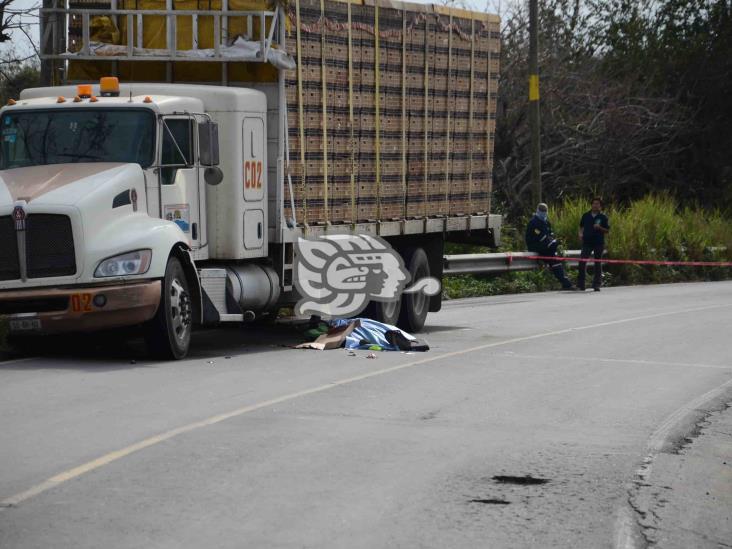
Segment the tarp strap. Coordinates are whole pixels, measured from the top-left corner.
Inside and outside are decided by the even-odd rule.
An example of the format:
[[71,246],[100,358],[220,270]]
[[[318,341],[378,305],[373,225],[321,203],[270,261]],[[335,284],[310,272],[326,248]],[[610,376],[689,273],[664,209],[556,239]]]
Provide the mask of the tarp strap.
[[447,76],[446,99],[446,107],[447,113],[445,131],[445,178],[444,182],[445,186],[445,206],[444,211],[450,214],[450,175],[451,151],[451,124],[452,104],[451,89],[452,75],[451,71],[452,63],[452,36],[453,18],[451,14],[449,18],[448,45]]
[[307,187],[306,180],[305,141],[304,120],[303,89],[302,64],[301,29],[300,0],[295,0],[296,20],[296,42],[297,56],[298,110],[300,156],[301,168],[301,198],[303,202],[303,223],[307,226],[308,218]]
[[426,218],[428,209],[428,199],[429,161],[429,144],[428,131],[429,109],[429,39],[430,35],[429,30],[429,18],[425,16],[425,42],[424,65],[424,106],[423,129],[424,136],[423,151],[423,213]]
[[401,142],[402,160],[401,166],[402,188],[402,197],[403,201],[402,214],[405,218],[407,214],[407,141],[406,137],[408,120],[406,114],[406,103],[407,99],[406,88],[406,69],[407,63],[406,52],[407,10],[402,10],[402,15],[402,106],[401,124],[402,128]]
[[[323,191],[324,211],[323,213],[326,225],[329,221],[330,214],[329,209],[328,182],[328,145],[327,122],[328,118],[327,107],[327,76],[326,53],[326,26],[324,23],[321,28],[321,69],[322,91],[322,142],[323,162],[322,166],[323,172]],[[325,22],[325,0],[320,0],[321,21]]]
[[348,0],[347,12],[348,20],[348,93],[350,137],[351,145],[350,150],[351,156],[350,178],[351,222],[357,221],[356,202],[356,187],[355,166],[356,168],[355,155],[356,147],[354,129],[353,84],[353,59],[352,36],[352,11],[351,0]]
[[468,213],[473,213],[472,199],[473,151],[473,122],[474,100],[474,69],[475,47],[475,20],[471,17],[471,43],[470,66],[469,101],[468,136],[469,136],[468,145]]
[[379,5],[375,3],[374,9],[375,63],[374,61],[375,82],[375,174],[377,198],[377,219],[381,221],[381,179],[380,144],[381,138],[380,131],[381,127],[380,114],[380,47],[379,14]]
[[487,72],[486,95],[486,143],[485,147],[486,159],[486,176],[488,180],[488,195],[490,198],[492,174],[490,170],[491,158],[490,160],[491,142],[491,79],[491,59],[492,55],[491,48],[491,38],[490,27],[485,26],[488,38],[487,41],[488,45],[487,50]]
[[[289,130],[289,118],[288,109],[285,107],[283,114],[283,129],[285,154],[284,163],[284,171],[286,175],[287,185],[290,200],[291,218],[295,228],[297,225],[297,218],[295,206],[295,201],[291,173],[290,149]],[[281,74],[280,79],[285,78]]]

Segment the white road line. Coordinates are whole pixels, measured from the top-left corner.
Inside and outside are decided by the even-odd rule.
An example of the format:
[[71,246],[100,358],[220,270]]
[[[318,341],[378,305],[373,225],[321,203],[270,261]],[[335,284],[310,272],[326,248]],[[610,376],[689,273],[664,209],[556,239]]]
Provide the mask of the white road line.
[[526,359],[546,360],[548,358],[560,360],[571,360],[585,362],[598,362],[622,364],[629,364],[659,366],[668,366],[715,369],[726,370],[732,370],[732,365],[718,365],[697,363],[668,362],[637,359],[619,359],[596,357],[572,356],[548,355],[526,355],[508,352],[498,355],[504,357]]
[[639,535],[637,532],[638,528],[633,511],[630,509],[629,505],[624,505],[619,508],[617,514],[615,528],[616,535],[615,538],[615,549],[634,549],[640,544],[637,539]]
[[[649,453],[654,455],[661,451],[665,444],[672,430],[689,414],[704,407],[704,405],[722,395],[732,384],[732,379],[709,391],[687,403],[668,416],[664,421],[652,434],[649,438],[648,447]],[[649,465],[646,470],[650,469]]]
[[732,307],[732,303],[671,311],[570,328],[509,339],[433,356],[351,377],[240,408],[158,434],[60,473],[24,491],[3,499],[0,503],[0,510],[15,506],[66,482],[98,469],[139,451],[156,445],[180,435],[236,417],[278,404],[378,376],[452,357],[501,346],[569,333],[580,330],[585,330],[655,318]]

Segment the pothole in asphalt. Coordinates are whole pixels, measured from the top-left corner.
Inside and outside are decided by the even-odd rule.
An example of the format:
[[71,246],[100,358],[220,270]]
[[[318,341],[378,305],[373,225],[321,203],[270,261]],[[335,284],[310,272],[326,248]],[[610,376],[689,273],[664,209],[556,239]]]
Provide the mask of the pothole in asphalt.
[[548,483],[551,479],[535,477],[530,475],[522,476],[498,475],[492,477],[495,482],[502,484],[527,485],[542,485]]
[[488,498],[490,499],[479,499],[471,499],[469,503],[475,503],[495,505],[508,505],[511,503],[507,500]]

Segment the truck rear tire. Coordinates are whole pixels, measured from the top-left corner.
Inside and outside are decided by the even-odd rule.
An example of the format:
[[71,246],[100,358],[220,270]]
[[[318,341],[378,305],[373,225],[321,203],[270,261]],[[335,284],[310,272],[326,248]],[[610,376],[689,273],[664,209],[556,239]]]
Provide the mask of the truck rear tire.
[[401,300],[388,302],[371,301],[364,310],[362,314],[363,316],[379,322],[391,325],[396,325],[399,320],[401,305]]
[[[421,292],[403,293],[401,301],[401,309],[398,324],[399,327],[410,333],[420,332],[424,326],[429,308],[430,297]],[[403,255],[404,263],[411,275],[410,286],[419,280],[430,276],[430,271],[428,259],[424,250],[419,247],[407,249]]]
[[161,359],[175,360],[184,358],[189,350],[192,325],[192,305],[188,282],[180,261],[175,257],[169,257],[162,286],[160,302],[156,315],[145,327],[145,339],[150,353],[154,358]]

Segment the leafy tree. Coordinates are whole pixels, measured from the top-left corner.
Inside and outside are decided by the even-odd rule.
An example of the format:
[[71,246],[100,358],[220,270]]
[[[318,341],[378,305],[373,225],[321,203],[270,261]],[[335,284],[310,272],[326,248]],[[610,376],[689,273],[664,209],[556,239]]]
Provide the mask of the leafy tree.
[[3,60],[0,60],[0,105],[4,105],[10,98],[17,99],[20,93],[23,89],[40,85],[40,73],[38,64],[35,62],[21,62],[14,60],[12,54]]
[[[732,118],[728,97],[732,91],[732,3],[728,0],[548,0],[540,3],[540,67],[542,79],[542,179],[547,200],[572,195],[603,194],[623,203],[657,190],[671,191],[683,199],[693,199],[703,204],[732,205],[732,133],[727,130]],[[503,38],[503,61],[497,126],[494,178],[498,198],[508,213],[517,215],[533,207],[530,201],[529,135],[526,111],[528,34],[526,6],[520,5],[504,17]]]

